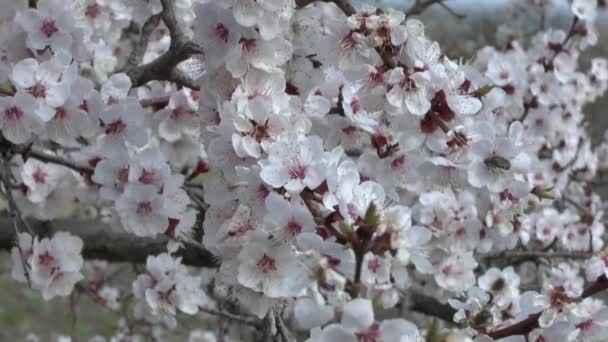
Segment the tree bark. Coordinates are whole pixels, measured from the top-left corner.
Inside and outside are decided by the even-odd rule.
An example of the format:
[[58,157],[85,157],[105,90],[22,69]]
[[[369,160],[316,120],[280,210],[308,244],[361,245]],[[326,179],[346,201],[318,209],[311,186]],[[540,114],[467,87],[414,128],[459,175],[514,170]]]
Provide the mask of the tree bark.
[[[118,230],[100,221],[87,221],[76,219],[58,219],[51,222],[45,221],[30,221],[34,233],[40,237],[51,236],[58,231],[66,231],[81,238],[84,244],[82,254],[85,259],[98,259],[113,262],[121,262],[144,263],[149,255],[156,255],[166,252],[166,246],[169,238],[165,236],[159,236],[155,238],[141,238],[129,233]],[[178,251],[175,255],[183,257],[182,262],[186,265],[200,267],[217,267],[216,259],[213,254],[201,248],[186,246]],[[0,217],[0,250],[10,251],[15,245],[15,234],[11,226],[11,219],[5,215]]]

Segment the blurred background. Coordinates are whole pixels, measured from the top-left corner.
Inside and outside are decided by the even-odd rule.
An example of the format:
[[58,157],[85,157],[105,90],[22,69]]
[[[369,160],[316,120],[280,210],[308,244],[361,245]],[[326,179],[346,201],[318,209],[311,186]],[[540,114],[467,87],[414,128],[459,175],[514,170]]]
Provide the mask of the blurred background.
[[[54,299],[50,302],[45,302],[38,291],[30,290],[10,278],[10,255],[0,252],[0,341],[24,341],[28,333],[34,333],[43,341],[55,341],[58,335],[71,335],[77,337],[90,337],[97,334],[108,336],[114,333],[119,315],[96,304],[88,297]],[[555,5],[542,16],[532,10],[522,22],[513,23],[510,14],[515,3],[525,6],[539,0],[446,0],[447,8],[436,4],[427,9],[420,17],[424,23],[427,31],[427,36],[439,42],[446,54],[452,58],[471,59],[478,48],[485,45],[494,45],[497,41],[496,31],[499,24],[522,25],[523,32],[533,32],[540,27],[561,29],[567,31],[572,18],[567,0],[553,0]],[[588,106],[585,112],[588,117],[588,130],[596,143],[602,138],[608,126],[608,97],[606,95],[595,103]],[[591,58],[598,56],[608,57],[608,14],[606,10],[598,15],[597,28],[599,39],[597,46],[587,50],[582,59],[581,69],[587,69]],[[406,10],[413,6],[414,0],[351,0],[356,5],[367,4],[379,7],[391,7]],[[177,331],[174,340],[179,341],[186,339],[186,335],[180,335],[181,331],[187,334],[190,328],[196,328],[198,323],[185,321],[184,324],[191,325]],[[131,265],[125,265],[123,278],[133,279],[130,273],[134,271]],[[604,187],[603,195],[608,195],[608,187]]]

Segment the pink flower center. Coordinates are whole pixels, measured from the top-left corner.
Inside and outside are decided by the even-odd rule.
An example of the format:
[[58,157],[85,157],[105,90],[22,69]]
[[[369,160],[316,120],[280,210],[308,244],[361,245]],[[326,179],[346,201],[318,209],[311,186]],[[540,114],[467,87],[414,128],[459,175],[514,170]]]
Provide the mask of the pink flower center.
[[405,162],[405,156],[401,156],[395,159],[391,162],[391,167],[394,169],[400,169],[404,166]]
[[47,173],[43,170],[41,168],[37,168],[35,172],[33,174],[33,178],[35,182],[40,184],[45,183],[46,177],[47,177]]
[[558,286],[549,292],[551,307],[558,308],[565,304],[573,302],[574,300],[568,296],[565,292],[565,289],[561,286]]
[[91,18],[95,18],[101,14],[101,10],[100,6],[96,3],[90,5],[88,5],[85,10],[85,15]]
[[45,20],[44,19],[40,28],[41,32],[46,35],[47,38],[49,38],[59,31],[54,20],[46,19]]
[[353,100],[350,104],[351,110],[355,113],[359,112],[361,109],[361,104],[359,99],[353,99]]
[[23,115],[24,115],[23,111],[19,108],[15,106],[6,109],[4,113],[6,121],[15,121],[20,120]]
[[377,258],[373,258],[368,261],[368,265],[367,266],[369,270],[375,273],[379,270],[380,266],[381,266],[379,261]]
[[123,133],[126,129],[126,124],[120,119],[113,122],[108,125],[105,131],[105,133],[109,135],[111,134],[115,135],[119,135]]
[[54,261],[54,257],[47,251],[38,256],[38,260],[39,264],[49,267]]
[[374,71],[369,74],[369,78],[372,83],[376,85],[379,84],[381,84],[383,81],[382,77],[382,73],[378,71]]
[[251,53],[254,49],[256,45],[256,43],[255,39],[241,39],[241,48],[243,53],[247,54]]
[[442,272],[444,276],[448,276],[452,274],[453,270],[453,269],[452,265],[446,265],[442,270]]
[[140,183],[147,184],[153,184],[155,180],[155,172],[153,171],[149,171],[145,169],[143,169],[141,175],[138,180]]
[[165,302],[170,304],[171,303],[171,299],[170,298],[173,291],[173,288],[170,289],[166,291],[158,291],[159,299],[160,299]]
[[379,325],[377,323],[373,323],[367,331],[363,332],[356,333],[357,342],[375,342],[379,341],[380,333]]
[[441,230],[443,227],[441,220],[436,216],[434,216],[432,223],[431,221],[431,226],[436,229],[439,230]]
[[296,236],[300,234],[303,228],[296,220],[293,216],[287,224],[286,228],[288,233],[292,236]]
[[214,32],[217,39],[226,43],[228,42],[229,35],[229,31],[223,24],[219,23],[215,28]]
[[257,265],[263,273],[268,273],[273,272],[277,270],[276,265],[275,259],[270,257],[265,254],[263,254],[262,258],[258,261]]
[[342,129],[342,132],[347,135],[353,135],[358,131],[357,127],[353,126],[349,126]]
[[145,216],[149,215],[152,211],[152,207],[150,202],[139,202],[137,206],[137,214],[141,216]]
[[406,91],[410,91],[411,90],[416,89],[416,82],[407,75],[405,75],[403,79],[399,82],[400,87]]
[[297,164],[293,166],[288,170],[289,177],[292,179],[303,179],[306,177],[307,171],[307,166],[299,164]]
[[56,109],[55,118],[57,120],[64,120],[67,116],[67,111],[64,107],[60,107]]
[[263,184],[260,184],[257,189],[257,192],[258,198],[263,199],[264,199],[268,196],[270,192],[268,188]]
[[36,98],[42,98],[46,97],[47,90],[45,85],[44,85],[40,83],[36,83],[35,85],[31,87],[29,91],[32,96]]
[[171,115],[171,119],[175,120],[179,120],[185,117],[188,112],[187,110],[180,106],[172,110]]
[[119,99],[117,97],[113,96],[109,96],[107,102],[108,105],[116,104],[119,103]]
[[588,320],[581,322],[577,324],[576,323],[576,328],[583,330],[587,330],[591,328],[593,324],[593,320]]

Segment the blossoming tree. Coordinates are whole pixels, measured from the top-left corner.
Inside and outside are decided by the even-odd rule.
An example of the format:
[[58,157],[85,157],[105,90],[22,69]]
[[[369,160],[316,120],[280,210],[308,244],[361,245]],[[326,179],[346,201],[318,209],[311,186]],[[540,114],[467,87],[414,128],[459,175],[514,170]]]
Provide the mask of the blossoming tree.
[[[473,341],[608,341],[608,306],[595,295],[608,288],[608,253],[605,249],[604,203],[594,191],[595,181],[608,171],[608,140],[592,146],[583,109],[608,88],[608,62],[595,57],[585,70],[577,65],[581,52],[598,41],[593,21],[606,2],[595,0],[571,0],[571,27],[519,34],[515,10],[510,27],[501,27],[502,45],[482,47],[470,61],[451,59],[426,35],[423,23],[415,17],[440,0],[417,0],[407,12],[351,5],[347,0],[140,0],[21,0],[0,3],[0,170],[5,211],[0,229],[0,247],[11,251],[13,279],[41,292],[43,297],[91,295],[101,306],[124,314],[113,337],[92,336],[91,341],[139,341],[146,335],[162,342],[188,314],[200,320],[202,326],[189,332],[190,341],[308,341],[312,342]],[[118,262],[145,263],[145,269],[125,287],[111,281]],[[552,1],[527,1],[520,11],[545,11]]]

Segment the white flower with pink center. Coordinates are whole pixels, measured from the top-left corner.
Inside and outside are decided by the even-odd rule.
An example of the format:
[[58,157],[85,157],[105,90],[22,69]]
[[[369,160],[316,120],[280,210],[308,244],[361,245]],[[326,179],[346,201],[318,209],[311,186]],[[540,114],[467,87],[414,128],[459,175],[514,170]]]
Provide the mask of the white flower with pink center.
[[[23,255],[23,259],[27,262],[28,274],[32,287],[41,290],[44,299],[49,300],[56,296],[68,296],[72,291],[76,282],[80,281],[83,277],[81,271],[84,261],[81,255],[83,242],[80,238],[65,232],[56,232],[52,238],[34,239],[27,233],[20,234],[19,241]],[[19,281],[26,282],[20,256],[17,260],[18,252],[15,246],[13,253],[13,277]]]
[[321,138],[314,136],[304,138],[300,141],[280,141],[276,142],[269,147],[268,154],[268,159],[262,160],[259,163],[262,168],[260,176],[267,183],[276,188],[284,187],[288,192],[297,193],[307,187],[312,190],[319,186],[325,178],[324,153]]
[[34,135],[43,131],[43,123],[35,113],[38,107],[35,98],[23,91],[19,91],[14,97],[0,97],[0,126],[2,130],[2,135],[11,142],[17,144],[21,144],[26,142]]
[[17,14],[16,21],[27,33],[26,45],[33,50],[41,50],[48,46],[53,51],[65,50],[70,51],[74,43],[80,34],[79,29],[75,20],[75,16],[70,5],[60,0],[38,0],[36,9],[28,9]]
[[164,233],[169,226],[169,217],[166,215],[164,207],[164,198],[158,194],[158,190],[154,185],[134,184],[130,184],[126,186],[124,193],[116,200],[116,209],[120,217],[123,226],[125,230],[138,236],[154,236]]
[[298,296],[303,289],[307,286],[310,281],[306,270],[301,263],[296,253],[291,245],[282,243],[270,237],[263,233],[255,233],[252,239],[244,246],[238,256],[238,260],[239,264],[237,277],[240,284],[255,291],[264,293],[267,296],[273,298]]

